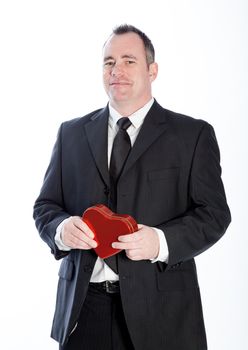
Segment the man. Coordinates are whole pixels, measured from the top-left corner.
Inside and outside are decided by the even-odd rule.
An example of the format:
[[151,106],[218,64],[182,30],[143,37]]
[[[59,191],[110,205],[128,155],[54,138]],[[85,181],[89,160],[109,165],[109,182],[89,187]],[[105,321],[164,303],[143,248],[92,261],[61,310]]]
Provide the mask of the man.
[[[157,75],[158,67],[154,60],[154,48],[147,36],[135,27],[124,25],[115,29],[103,48],[103,80],[109,103],[106,108],[97,110],[83,117],[62,124],[41,191],[34,208],[34,217],[41,236],[50,247],[56,259],[63,258],[60,269],[56,308],[51,336],[59,342],[61,350],[108,350],[112,349],[159,350],[203,350],[207,348],[200,296],[194,258],[214,244],[224,233],[230,221],[230,213],[227,205],[222,181],[218,147],[213,128],[208,123],[172,112],[161,107],[152,97],[151,86]],[[115,258],[103,260],[98,258],[93,248],[97,246],[93,233],[81,218],[83,212],[89,207],[100,203],[106,205],[118,213],[132,215],[139,224],[137,232],[119,237],[112,247],[123,250]],[[119,138],[122,134],[125,146],[129,146],[119,173],[114,175],[116,144],[123,145]],[[118,152],[117,160],[122,157]]]

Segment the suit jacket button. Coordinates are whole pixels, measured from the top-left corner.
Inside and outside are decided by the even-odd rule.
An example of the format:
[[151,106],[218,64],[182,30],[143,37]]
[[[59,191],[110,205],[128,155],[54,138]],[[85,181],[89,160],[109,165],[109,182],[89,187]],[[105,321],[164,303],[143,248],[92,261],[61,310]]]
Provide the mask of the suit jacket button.
[[108,196],[110,191],[108,187],[105,187],[104,189],[104,193],[107,197]]
[[88,273],[91,273],[93,271],[91,267],[89,265],[85,265],[84,267],[84,271]]

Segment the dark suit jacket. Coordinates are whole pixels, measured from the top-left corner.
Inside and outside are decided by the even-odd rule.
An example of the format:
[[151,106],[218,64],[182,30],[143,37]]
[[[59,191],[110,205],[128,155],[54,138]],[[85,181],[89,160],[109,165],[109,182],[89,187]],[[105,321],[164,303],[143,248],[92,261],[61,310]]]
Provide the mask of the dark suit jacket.
[[[221,169],[219,163],[219,151],[213,128],[208,123],[165,110],[155,101],[146,118],[130,154],[118,184],[117,212],[130,214],[140,223],[162,229],[167,240],[169,252],[169,263],[153,263],[149,261],[130,261],[122,251],[118,256],[121,296],[125,315],[130,335],[137,350],[165,349],[172,350],[202,350],[207,348],[197,275],[194,261],[194,257],[213,245],[224,233],[230,221],[230,216],[221,179]],[[85,209],[97,203],[108,204],[109,192],[109,177],[107,165],[107,149],[108,107],[80,118],[64,123],[60,128],[50,164],[46,173],[43,186],[34,208],[34,217],[41,237],[50,247],[56,259],[63,258],[60,268],[56,307],[52,331],[52,337],[61,343],[65,343],[77,320],[86,295],[89,282],[97,256],[94,251],[73,250],[69,253],[58,250],[54,240],[56,229],[60,222],[71,215],[82,215]]]

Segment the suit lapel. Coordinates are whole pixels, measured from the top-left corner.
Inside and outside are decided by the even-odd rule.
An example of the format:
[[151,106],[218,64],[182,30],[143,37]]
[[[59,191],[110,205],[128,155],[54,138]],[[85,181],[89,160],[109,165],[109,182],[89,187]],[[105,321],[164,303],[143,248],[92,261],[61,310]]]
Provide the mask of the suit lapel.
[[[107,155],[108,141],[108,123],[109,111],[108,107],[106,107],[91,118],[91,121],[85,125],[85,129],[91,151],[97,167],[102,178],[105,184],[109,187],[109,176]],[[121,177],[125,175],[125,174],[159,136],[167,129],[167,124],[166,111],[155,101],[148,113],[145,119],[138,136],[130,153],[122,173]]]
[[133,165],[140,157],[150,146],[151,144],[155,142],[158,137],[167,129],[167,125],[166,120],[167,122],[166,114],[165,110],[155,101],[148,113],[146,117],[136,140],[130,153],[124,168],[121,176],[124,176],[125,174]]
[[108,107],[106,107],[91,118],[91,121],[85,125],[85,129],[91,151],[97,167],[102,178],[106,185],[109,186],[109,178],[107,153],[108,143],[108,123],[109,111]]

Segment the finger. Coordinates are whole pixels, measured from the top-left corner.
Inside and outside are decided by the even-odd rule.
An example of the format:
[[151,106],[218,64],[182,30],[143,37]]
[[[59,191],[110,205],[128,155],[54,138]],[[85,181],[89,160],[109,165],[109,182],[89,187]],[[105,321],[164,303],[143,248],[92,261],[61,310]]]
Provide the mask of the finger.
[[123,235],[118,237],[118,241],[123,242],[133,242],[137,241],[141,239],[139,232],[134,232],[134,233],[126,235]]
[[69,246],[73,248],[74,249],[80,249],[87,250],[92,249],[92,247],[84,242],[80,240],[76,240],[72,239],[69,244]]
[[141,256],[136,256],[132,257],[128,257],[129,259],[133,261],[138,261],[143,260],[145,259]]
[[90,229],[86,222],[85,222],[80,218],[78,217],[76,221],[75,219],[75,223],[74,223],[77,228],[83,232],[88,236],[91,238],[94,238],[95,236],[94,232]]
[[97,246],[97,242],[93,239],[92,239],[88,236],[86,234],[82,233],[80,238],[79,239],[85,244],[91,247],[92,248],[96,248]]
[[73,244],[73,247],[77,247],[80,248],[81,246],[84,247],[87,245],[91,248],[96,248],[97,244],[95,240],[91,238],[78,228],[76,226],[72,226],[71,230],[65,230],[62,235],[63,235],[64,240],[65,244],[70,245],[68,244]]
[[113,248],[118,249],[124,250],[131,249],[138,249],[139,247],[138,242],[134,241],[130,242],[113,242],[112,245]]
[[89,237],[81,234],[81,237],[79,238],[73,235],[70,235],[69,240],[68,238],[69,246],[70,246],[75,249],[87,249],[96,248],[97,246],[97,242],[88,238]]
[[141,260],[143,259],[141,253],[140,249],[129,249],[131,250],[126,250],[126,256],[131,260],[136,261]]
[[74,227],[71,232],[76,238],[83,241],[91,246],[95,247],[95,242],[93,239],[95,236],[93,232],[85,222],[79,217],[74,217],[73,223]]
[[138,230],[142,229],[143,227],[144,229],[144,225],[142,224],[138,224]]

